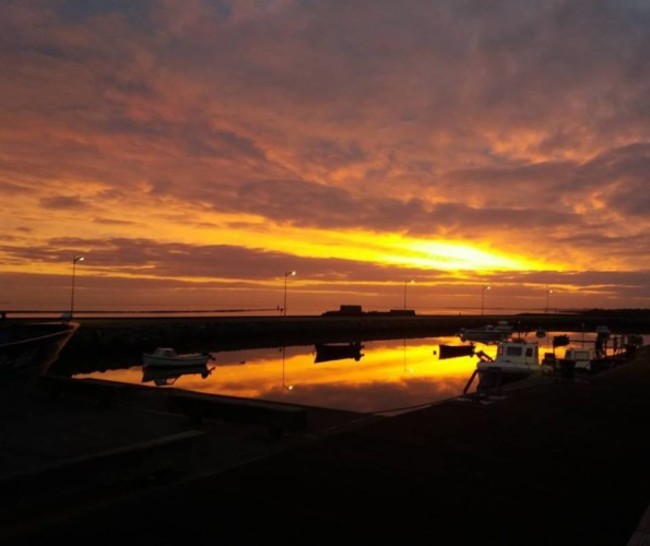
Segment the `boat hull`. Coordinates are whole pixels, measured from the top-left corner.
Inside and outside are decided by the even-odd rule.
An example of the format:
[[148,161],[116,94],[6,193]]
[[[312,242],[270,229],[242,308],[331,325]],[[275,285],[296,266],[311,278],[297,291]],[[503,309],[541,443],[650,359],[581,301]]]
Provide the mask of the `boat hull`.
[[478,368],[478,390],[487,390],[497,388],[502,385],[517,382],[541,373],[540,367],[530,368],[524,368],[516,366],[509,367],[507,366],[487,366]]
[[72,337],[80,325],[74,322],[45,322],[41,323],[11,323],[0,327],[0,381],[6,381],[29,378],[34,378],[46,374],[50,367],[58,358],[61,351]]
[[143,356],[143,365],[151,367],[176,368],[188,368],[205,366],[212,357],[208,354],[182,355],[178,355],[173,357],[169,357],[146,353]]

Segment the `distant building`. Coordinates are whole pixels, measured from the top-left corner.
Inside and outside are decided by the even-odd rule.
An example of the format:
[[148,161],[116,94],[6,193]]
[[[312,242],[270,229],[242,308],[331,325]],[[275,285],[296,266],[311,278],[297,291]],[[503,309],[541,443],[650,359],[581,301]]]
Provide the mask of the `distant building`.
[[392,309],[389,311],[371,311],[367,312],[363,311],[361,305],[341,305],[339,310],[332,310],[322,313],[322,316],[401,316],[415,316],[415,311],[411,309]]
[[340,305],[339,310],[332,310],[322,313],[322,316],[362,316],[364,313],[361,305]]
[[392,316],[398,315],[396,316],[413,316],[416,314],[414,310],[410,309],[391,309],[388,313]]

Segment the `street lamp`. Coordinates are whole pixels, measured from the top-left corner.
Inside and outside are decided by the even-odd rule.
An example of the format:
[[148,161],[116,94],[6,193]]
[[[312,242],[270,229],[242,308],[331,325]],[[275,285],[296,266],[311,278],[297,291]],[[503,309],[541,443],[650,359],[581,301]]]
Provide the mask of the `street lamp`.
[[284,277],[284,295],[283,314],[286,318],[287,306],[287,281],[288,277],[296,275],[296,271],[288,271],[290,272],[285,272]]
[[484,313],[484,306],[485,292],[491,290],[491,286],[487,285],[482,287],[481,296],[481,315],[485,314]]
[[546,293],[546,313],[549,313],[550,309],[550,296],[553,292],[553,290],[552,289],[548,289]]
[[403,309],[406,310],[406,289],[408,284],[413,284],[414,282],[414,280],[410,280],[408,281],[404,281],[403,303]]
[[70,319],[72,319],[74,310],[74,302],[75,280],[76,265],[78,261],[79,262],[84,261],[84,257],[74,255],[72,262],[72,276],[71,291],[70,314]]

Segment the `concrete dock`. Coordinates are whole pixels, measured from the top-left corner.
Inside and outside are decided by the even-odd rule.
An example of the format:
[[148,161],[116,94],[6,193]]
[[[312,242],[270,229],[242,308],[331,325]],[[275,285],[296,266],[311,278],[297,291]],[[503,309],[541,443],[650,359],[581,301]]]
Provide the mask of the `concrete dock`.
[[31,544],[62,540],[108,545],[145,541],[161,544],[211,540],[225,544],[327,544],[356,541],[365,544],[451,544],[602,545],[633,546],[650,543],[650,438],[650,347],[642,347],[634,360],[599,374],[571,378],[550,376],[516,384],[487,396],[460,397],[392,417],[188,394],[175,390],[53,377],[20,386],[0,385],[2,418],[0,428],[0,544]]

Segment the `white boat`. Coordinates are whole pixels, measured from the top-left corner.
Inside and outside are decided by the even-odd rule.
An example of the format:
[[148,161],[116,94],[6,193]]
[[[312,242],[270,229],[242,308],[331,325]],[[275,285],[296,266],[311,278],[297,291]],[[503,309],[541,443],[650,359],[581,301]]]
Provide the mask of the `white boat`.
[[58,358],[61,351],[79,328],[79,323],[66,321],[42,322],[25,322],[17,320],[17,321],[0,322],[0,381],[19,379],[32,378],[46,374],[50,367]]
[[143,353],[143,362],[145,366],[166,367],[193,366],[205,366],[209,360],[213,359],[212,355],[207,352],[179,353],[174,349],[169,347],[157,347],[153,353]]
[[575,369],[583,369],[589,371],[591,370],[591,364],[592,360],[596,359],[597,355],[595,351],[590,349],[585,349],[567,348],[565,352],[564,357],[562,360],[571,362]]
[[539,357],[539,344],[535,341],[529,341],[521,338],[517,339],[510,339],[498,342],[497,355],[493,358],[481,351],[475,354],[480,357],[476,369],[479,379],[477,390],[483,390],[499,386],[503,384],[522,379],[541,372]]
[[494,325],[490,324],[473,328],[464,328],[459,331],[459,336],[462,341],[472,341],[486,343],[497,343],[501,341],[506,340],[511,337],[513,330],[513,326],[506,321],[500,320]]

